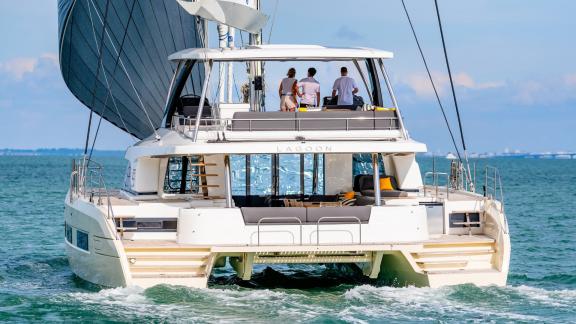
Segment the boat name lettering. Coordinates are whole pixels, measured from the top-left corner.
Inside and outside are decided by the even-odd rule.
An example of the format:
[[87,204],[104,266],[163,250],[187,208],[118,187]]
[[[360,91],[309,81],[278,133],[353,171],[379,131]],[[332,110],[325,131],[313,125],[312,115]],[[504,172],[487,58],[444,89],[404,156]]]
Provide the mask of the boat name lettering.
[[333,151],[331,146],[323,145],[294,145],[296,146],[277,147],[277,152],[282,153],[287,153],[314,152],[329,152]]

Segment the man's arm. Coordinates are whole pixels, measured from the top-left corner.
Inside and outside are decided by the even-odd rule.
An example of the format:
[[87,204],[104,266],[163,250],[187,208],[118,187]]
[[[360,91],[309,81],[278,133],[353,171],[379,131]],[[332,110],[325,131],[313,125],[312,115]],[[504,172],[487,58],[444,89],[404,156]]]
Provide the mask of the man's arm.
[[279,97],[282,97],[282,83],[280,83],[278,93],[279,93]]
[[315,106],[320,107],[320,92],[317,92],[316,95],[317,101],[317,105]]
[[332,97],[335,97],[337,93],[338,83],[339,79],[336,79],[333,86]]
[[352,94],[355,94],[359,92],[359,89],[354,79],[352,79],[353,83],[352,86],[353,84],[353,89]]

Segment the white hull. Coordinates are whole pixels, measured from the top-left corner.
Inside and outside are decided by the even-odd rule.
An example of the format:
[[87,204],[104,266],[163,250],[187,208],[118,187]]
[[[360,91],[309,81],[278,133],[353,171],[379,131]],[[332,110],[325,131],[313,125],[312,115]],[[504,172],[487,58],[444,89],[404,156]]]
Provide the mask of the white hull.
[[[90,241],[88,253],[67,242],[66,248],[72,270],[81,278],[100,285],[112,287],[134,285],[148,287],[160,284],[169,284],[200,288],[207,287],[209,275],[215,266],[222,266],[227,258],[242,279],[250,280],[253,264],[302,263],[354,263],[362,268],[366,276],[373,278],[383,278],[396,285],[410,285],[436,287],[469,283],[481,286],[506,284],[510,254],[509,235],[499,228],[498,214],[492,215],[497,209],[485,201],[476,204],[479,209],[487,208],[484,212],[483,227],[476,229],[452,234],[432,235],[428,233],[428,218],[425,207],[420,205],[372,207],[372,214],[368,224],[323,224],[319,234],[317,225],[302,225],[302,245],[299,241],[300,225],[269,225],[260,227],[260,245],[257,241],[258,227],[253,225],[245,225],[238,208],[191,209],[151,203],[128,207],[118,205],[116,214],[126,218],[128,211],[144,213],[148,211],[178,214],[178,231],[173,233],[124,233],[122,238],[111,230],[113,223],[107,219],[104,207],[81,198],[66,206],[66,223],[73,228],[89,233]],[[454,210],[462,209],[462,204],[454,202]]]

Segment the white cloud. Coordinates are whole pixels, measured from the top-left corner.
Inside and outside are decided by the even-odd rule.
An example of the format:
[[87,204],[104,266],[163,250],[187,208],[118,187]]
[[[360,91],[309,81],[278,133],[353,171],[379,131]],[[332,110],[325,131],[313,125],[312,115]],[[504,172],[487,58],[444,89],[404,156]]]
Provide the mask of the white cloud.
[[[400,80],[400,82],[411,88],[418,96],[427,97],[432,96],[434,93],[432,86],[428,77],[426,74],[412,74]],[[453,75],[453,81],[455,86],[458,87],[470,89],[488,89],[504,87],[506,83],[502,81],[476,82],[473,77],[466,73],[462,72]],[[442,95],[449,91],[449,77],[444,73],[432,72],[432,76],[438,92]]]
[[8,75],[10,77],[16,80],[22,80],[27,74],[34,73],[42,63],[47,63],[54,66],[58,66],[58,58],[57,54],[53,53],[45,53],[40,56],[35,58],[25,57],[14,58],[4,62],[0,62],[0,74]]
[[565,85],[569,86],[570,87],[576,87],[576,73],[572,74],[569,74],[564,77],[564,81]]

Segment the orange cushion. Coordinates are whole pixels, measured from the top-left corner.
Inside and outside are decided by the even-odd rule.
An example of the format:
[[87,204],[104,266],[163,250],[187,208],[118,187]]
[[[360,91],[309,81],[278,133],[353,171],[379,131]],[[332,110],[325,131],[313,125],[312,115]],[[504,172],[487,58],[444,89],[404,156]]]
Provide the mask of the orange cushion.
[[355,192],[351,191],[352,192],[345,192],[343,195],[344,199],[348,200],[349,199],[353,199],[355,196]]
[[394,189],[391,182],[391,178],[389,177],[383,177],[385,178],[380,178],[380,190],[394,190]]

